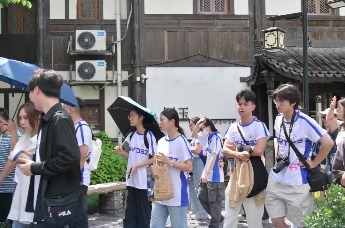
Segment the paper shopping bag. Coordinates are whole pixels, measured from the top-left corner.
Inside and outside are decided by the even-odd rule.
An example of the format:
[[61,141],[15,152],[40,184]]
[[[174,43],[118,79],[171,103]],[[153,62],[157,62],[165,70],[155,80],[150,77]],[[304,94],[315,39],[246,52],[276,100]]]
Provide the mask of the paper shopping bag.
[[151,165],[153,166],[147,168],[147,177],[148,195],[148,199],[151,201],[160,201],[172,199],[174,196],[173,189],[170,176],[169,168],[166,166]]

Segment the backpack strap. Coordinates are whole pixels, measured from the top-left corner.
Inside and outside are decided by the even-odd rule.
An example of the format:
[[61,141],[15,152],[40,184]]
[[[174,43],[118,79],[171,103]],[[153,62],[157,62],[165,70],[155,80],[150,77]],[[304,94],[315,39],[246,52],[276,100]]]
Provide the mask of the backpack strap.
[[[75,132],[76,134],[78,130],[82,125],[90,127],[89,126],[88,124],[79,124],[75,130]],[[95,142],[96,139],[91,129],[90,128],[92,136],[92,140],[94,140]]]
[[[147,139],[147,135],[148,131],[149,130],[145,129],[144,136],[144,143],[146,148],[149,149],[149,144]],[[130,134],[130,140],[131,140],[136,130],[133,130]]]

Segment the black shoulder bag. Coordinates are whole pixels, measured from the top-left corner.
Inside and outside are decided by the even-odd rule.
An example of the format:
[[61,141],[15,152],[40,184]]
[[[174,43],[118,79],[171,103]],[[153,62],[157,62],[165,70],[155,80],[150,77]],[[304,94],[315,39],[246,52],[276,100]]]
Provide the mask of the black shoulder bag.
[[[254,181],[253,188],[249,195],[248,194],[247,198],[250,198],[256,195],[265,189],[266,189],[268,181],[268,174],[266,168],[263,163],[260,156],[250,156],[250,160],[253,168],[254,177]],[[240,135],[246,145],[250,145],[250,143],[246,140],[245,139],[237,123],[237,128]],[[240,149],[239,152],[243,152],[243,149]]]
[[306,160],[293,143],[287,133],[287,131],[285,125],[282,121],[282,124],[285,136],[287,141],[288,141],[289,145],[294,151],[299,159],[308,170],[308,172],[307,179],[310,186],[310,190],[311,192],[324,191],[328,189],[332,183],[333,179],[333,177],[331,173],[330,172],[326,172],[322,170],[320,164],[316,167],[311,169],[309,164],[308,164]]

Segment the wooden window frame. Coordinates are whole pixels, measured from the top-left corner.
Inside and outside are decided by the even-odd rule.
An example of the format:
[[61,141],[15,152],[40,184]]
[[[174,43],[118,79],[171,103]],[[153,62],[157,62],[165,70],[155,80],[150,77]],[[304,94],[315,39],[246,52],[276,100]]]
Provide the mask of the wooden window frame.
[[99,4],[99,0],[95,0],[95,1],[96,17],[92,18],[86,18],[82,17],[81,8],[81,0],[77,0],[77,19],[84,20],[95,20],[99,19],[99,14],[100,16],[99,11],[100,11]]
[[[83,113],[82,118],[90,125],[100,126],[101,124],[101,104],[96,102],[88,101],[86,103],[86,100],[83,108]],[[90,121],[87,117],[88,114],[87,114],[90,106],[98,106],[98,111],[97,116],[98,122],[94,122]],[[85,112],[86,110],[87,112]]]
[[329,8],[329,13],[321,13],[320,10],[320,0],[315,0],[315,5],[316,13],[308,13],[308,15],[335,15],[335,10],[330,7]]
[[11,25],[10,27],[11,19],[10,6],[8,6],[7,13],[7,33],[10,34],[35,34],[36,26],[36,14],[35,5],[32,5],[33,15],[33,31],[29,32],[24,31],[24,6],[21,4],[14,4],[11,6],[18,7],[19,7],[19,32],[14,32],[10,31]]
[[214,11],[215,7],[215,0],[210,0],[211,2],[211,12],[204,12],[200,11],[200,0],[196,0],[197,15],[198,14],[211,15],[225,15],[229,14],[229,0],[223,0],[224,2],[224,4],[225,12],[216,12]]

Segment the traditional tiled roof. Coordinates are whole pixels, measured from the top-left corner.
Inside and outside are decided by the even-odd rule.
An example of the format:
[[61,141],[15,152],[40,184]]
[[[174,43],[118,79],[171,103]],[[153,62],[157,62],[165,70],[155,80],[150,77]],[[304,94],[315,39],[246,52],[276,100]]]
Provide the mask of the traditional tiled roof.
[[[323,82],[326,80],[330,82],[335,81],[340,81],[345,82],[345,48],[314,48],[310,47],[308,50],[308,72],[310,83]],[[303,49],[295,47],[293,48],[288,48],[283,51],[273,53],[265,51],[260,55],[256,55],[256,69],[259,64],[261,69],[267,69],[274,71],[278,74],[297,80],[303,80]],[[256,78],[256,74],[261,72],[254,70],[253,74],[245,80],[247,81],[251,81]]]

